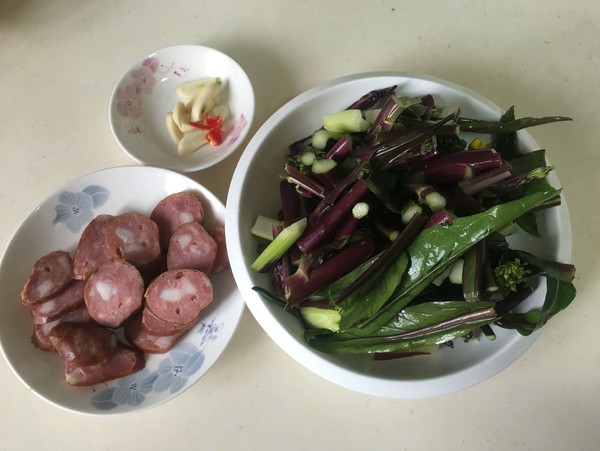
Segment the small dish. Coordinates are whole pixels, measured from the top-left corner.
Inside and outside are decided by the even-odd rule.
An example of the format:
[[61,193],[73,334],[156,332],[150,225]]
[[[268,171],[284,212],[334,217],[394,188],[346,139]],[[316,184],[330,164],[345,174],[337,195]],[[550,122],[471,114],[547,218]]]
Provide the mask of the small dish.
[[[524,337],[512,330],[497,328],[497,337],[494,341],[483,339],[475,343],[456,342],[455,349],[446,348],[430,355],[376,362],[367,355],[326,354],[313,349],[306,343],[303,325],[291,314],[263,298],[253,287],[258,286],[269,290],[272,285],[271,274],[251,271],[250,265],[256,257],[257,242],[250,230],[258,214],[274,216],[281,207],[278,186],[289,144],[309,135],[321,126],[323,116],[344,109],[369,91],[396,85],[398,95],[415,96],[431,94],[443,105],[459,105],[466,117],[476,117],[496,121],[502,113],[499,107],[471,90],[447,81],[431,77],[394,72],[379,72],[353,75],[333,80],[308,90],[290,101],[271,116],[260,128],[250,141],[238,163],[228,191],[226,221],[229,258],[237,263],[232,269],[239,289],[250,311],[268,335],[291,357],[316,374],[338,385],[369,395],[401,399],[430,397],[454,392],[484,381],[508,366],[527,350],[539,336],[540,330]],[[542,258],[569,261],[571,257],[571,231],[567,206],[563,199],[561,206],[541,212],[542,238],[519,235],[514,238],[522,240],[517,248],[528,250]],[[540,148],[526,131],[518,133],[523,151],[531,151]],[[539,306],[544,300],[545,288],[540,285],[527,301]],[[555,187],[560,187],[556,174],[550,173],[547,180]]]
[[53,405],[72,412],[91,415],[106,415],[130,413],[154,407],[178,396],[200,379],[213,365],[227,346],[235,331],[242,315],[244,304],[238,293],[230,269],[225,270],[213,276],[214,301],[203,313],[200,321],[166,354],[146,355],[146,368],[128,377],[89,387],[76,387],[66,384],[62,359],[56,354],[39,350],[31,343],[32,323],[29,310],[20,303],[20,291],[35,261],[41,256],[59,248],[73,253],[83,229],[91,219],[99,214],[114,214],[133,212],[149,215],[154,205],[161,199],[174,192],[189,191],[198,195],[204,204],[207,225],[224,224],[225,206],[207,189],[184,175],[160,168],[132,166],[112,168],[90,173],[68,183],[51,195],[32,211],[12,237],[0,261],[0,284],[3,288],[0,312],[0,348],[13,372],[31,391]]
[[[199,45],[178,45],[161,49],[147,55],[128,69],[115,86],[109,103],[109,121],[112,133],[120,146],[129,157],[140,163],[185,172],[195,172],[215,165],[233,153],[245,139],[252,125],[255,104],[253,88],[247,75],[237,62],[218,50]],[[174,107],[177,101],[176,86],[185,82],[208,78],[217,76],[222,80],[221,101],[227,104],[230,110],[230,117],[226,120],[227,130],[221,145],[215,146],[208,144],[193,153],[183,156],[177,155],[177,146],[169,135],[165,123],[165,117]]]

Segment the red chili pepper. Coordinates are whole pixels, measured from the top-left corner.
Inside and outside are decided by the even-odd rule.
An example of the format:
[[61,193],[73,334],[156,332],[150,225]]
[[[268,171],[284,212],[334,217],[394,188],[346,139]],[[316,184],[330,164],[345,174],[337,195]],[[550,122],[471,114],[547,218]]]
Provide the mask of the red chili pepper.
[[216,147],[222,143],[223,133],[221,128],[222,122],[222,118],[219,116],[214,117],[204,116],[204,122],[200,121],[196,122],[190,122],[190,125],[202,130],[207,130],[206,138],[209,143]]
[[214,146],[218,146],[222,143],[223,133],[221,129],[219,128],[214,128],[206,134],[206,138],[209,143]]

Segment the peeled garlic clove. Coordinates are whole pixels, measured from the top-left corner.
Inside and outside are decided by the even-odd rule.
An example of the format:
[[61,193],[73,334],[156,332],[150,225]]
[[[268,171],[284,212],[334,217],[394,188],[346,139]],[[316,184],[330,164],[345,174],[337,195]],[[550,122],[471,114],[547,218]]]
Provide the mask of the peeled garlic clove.
[[183,136],[182,132],[173,119],[173,115],[170,111],[166,116],[165,120],[167,129],[171,137],[177,145]]
[[181,128],[181,124],[182,124],[188,121],[188,113],[186,109],[184,104],[181,102],[177,102],[175,106],[172,111],[172,114],[173,120],[177,126]]
[[181,139],[178,144],[177,151],[178,155],[182,156],[187,155],[192,153],[202,146],[207,143],[204,130],[195,130],[195,131],[184,133]]
[[215,106],[214,101],[212,97],[207,94],[194,98],[192,102],[192,107],[190,111],[190,120],[194,122],[200,121],[203,113],[211,110]]
[[183,83],[176,86],[176,95],[180,98],[182,102],[187,103],[191,101],[198,93],[208,85],[220,85],[220,79],[217,77],[204,78],[206,79],[195,80]]
[[180,124],[179,128],[182,133],[187,133],[198,130],[198,128],[193,126],[187,122],[182,122],[184,123]]
[[220,104],[212,108],[208,114],[211,117],[215,117],[220,116],[223,121],[224,121],[229,117],[230,111],[227,105],[225,104]]

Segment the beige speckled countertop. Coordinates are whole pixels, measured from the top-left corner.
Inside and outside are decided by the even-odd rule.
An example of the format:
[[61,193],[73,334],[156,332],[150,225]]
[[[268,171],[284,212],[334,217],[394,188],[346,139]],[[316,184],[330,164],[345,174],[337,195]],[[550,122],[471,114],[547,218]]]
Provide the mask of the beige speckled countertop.
[[[75,177],[105,167],[133,164],[111,136],[107,115],[109,97],[122,72],[142,55],[171,44],[204,44],[229,54],[243,66],[253,82],[257,103],[253,132],[286,101],[318,83],[357,72],[392,70],[429,74],[467,86],[506,108],[516,103],[519,115],[561,114],[575,118],[567,125],[533,128],[530,134],[546,149],[564,188],[571,215],[578,296],[572,306],[548,324],[540,338],[525,355],[497,376],[461,392],[432,399],[404,401],[374,398],[338,387],[304,369],[275,345],[246,310],[236,336],[214,367],[188,391],[164,405],[136,415],[100,418],[80,416],[54,408],[27,390],[4,361],[0,362],[0,450],[37,449],[51,450],[186,449],[226,450],[459,449],[593,450],[599,448],[600,358],[595,331],[600,317],[598,263],[600,219],[593,203],[600,190],[600,158],[597,145],[600,57],[600,2],[589,0],[411,2],[335,0],[325,1],[204,1],[78,1],[4,0],[0,2],[0,152],[2,164],[0,168],[0,248],[4,248],[25,216],[51,192]],[[215,167],[192,175],[224,200],[240,151]]]

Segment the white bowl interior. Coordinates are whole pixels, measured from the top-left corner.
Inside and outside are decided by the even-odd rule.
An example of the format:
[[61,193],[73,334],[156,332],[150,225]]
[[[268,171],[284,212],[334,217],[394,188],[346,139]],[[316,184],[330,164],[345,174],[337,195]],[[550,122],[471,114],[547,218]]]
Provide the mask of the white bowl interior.
[[[433,94],[440,105],[460,105],[463,115],[496,120],[501,113],[497,106],[471,91],[451,83],[433,78],[399,73],[372,73],[351,76],[329,82],[303,93],[281,108],[263,125],[252,139],[241,157],[232,180],[228,196],[226,217],[228,249],[231,261],[237,262],[233,269],[235,280],[249,308],[262,327],[280,347],[301,364],[329,381],[363,393],[394,398],[414,398],[438,395],[462,389],[486,379],[504,368],[517,358],[531,345],[538,335],[522,337],[512,331],[495,328],[498,338],[494,341],[483,339],[476,343],[457,343],[454,349],[444,349],[432,355],[376,362],[365,356],[348,356],[325,354],[312,349],[304,342],[302,326],[288,313],[261,298],[251,287],[257,285],[270,289],[270,276],[253,273],[248,267],[256,255],[256,240],[248,233],[258,213],[273,217],[279,207],[278,184],[289,144],[308,135],[321,126],[322,116],[345,108],[362,95],[374,89],[398,85],[397,91],[403,95],[415,95]],[[565,203],[561,207],[546,211],[541,222],[544,239],[521,236],[515,246],[528,249],[544,257],[569,261],[571,256],[570,225]],[[537,145],[527,133],[519,133],[522,144],[529,150],[538,149]],[[541,302],[545,288],[540,287],[528,302]],[[559,184],[553,174],[550,179],[554,186]]]
[[[134,160],[149,165],[167,168],[183,172],[193,172],[209,167],[221,161],[233,153],[244,140],[250,130],[254,114],[255,104],[253,88],[247,75],[238,63],[222,52],[211,48],[198,45],[179,45],[161,49],[148,55],[128,69],[116,85],[111,97],[109,108],[109,121],[113,135],[123,150]],[[165,124],[165,115],[175,107],[177,99],[175,88],[180,83],[208,77],[220,77],[224,83],[221,93],[222,102],[229,106],[232,115],[227,122],[231,130],[225,137],[223,143],[219,146],[206,145],[194,153],[184,156],[177,155],[176,145],[168,134]],[[124,101],[122,91],[133,84],[132,73],[141,69],[149,80],[147,90],[141,92],[135,97],[141,102],[139,116],[135,114],[124,116],[119,110],[119,103]]]
[[[92,210],[94,215],[133,212],[149,215],[154,205],[166,195],[181,191],[192,191],[202,199],[205,209],[207,225],[225,224],[225,207],[211,192],[196,182],[178,173],[154,167],[134,166],[101,170],[73,180],[51,195],[32,211],[15,233],[6,248],[0,264],[0,284],[3,288],[0,309],[0,347],[9,365],[20,380],[37,395],[55,406],[78,413],[94,415],[121,414],[144,410],[161,404],[182,393],[208,371],[223,351],[236,330],[244,308],[244,303],[239,297],[231,271],[225,270],[213,278],[214,301],[203,313],[203,317],[169,353],[161,355],[147,355],[146,369],[130,377],[91,387],[73,387],[66,384],[62,361],[57,354],[41,351],[34,347],[30,340],[33,326],[28,308],[21,304],[20,291],[35,261],[44,254],[59,249],[74,251],[84,224],[75,231],[69,230],[64,223],[55,223],[55,206],[59,204],[61,192],[80,193],[88,187],[101,187],[109,193],[106,201]],[[165,391],[149,384],[160,369],[160,364],[183,355],[202,359],[201,365],[193,368],[185,378],[176,381]],[[133,382],[141,389],[145,381],[147,389],[132,392]],[[181,364],[187,365],[185,357]]]

